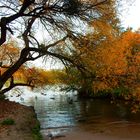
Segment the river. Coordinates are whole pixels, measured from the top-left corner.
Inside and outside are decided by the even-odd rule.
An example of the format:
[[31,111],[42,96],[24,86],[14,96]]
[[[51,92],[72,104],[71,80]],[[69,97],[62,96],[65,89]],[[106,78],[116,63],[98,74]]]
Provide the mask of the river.
[[80,140],[92,140],[96,139],[101,140],[123,140],[127,139],[132,140],[140,140],[140,113],[131,113],[130,108],[123,103],[112,104],[109,100],[91,99],[78,99],[75,93],[67,93],[49,90],[42,93],[31,95],[27,97],[23,96],[24,100],[20,97],[18,101],[26,105],[33,105],[34,107],[41,125],[41,133],[43,134],[44,138],[51,134],[54,138],[59,136],[59,139],[63,139]]

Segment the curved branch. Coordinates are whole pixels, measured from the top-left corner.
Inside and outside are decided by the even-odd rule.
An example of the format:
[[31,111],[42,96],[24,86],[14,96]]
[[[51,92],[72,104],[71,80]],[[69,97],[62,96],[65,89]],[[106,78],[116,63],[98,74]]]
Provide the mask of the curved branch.
[[6,88],[4,88],[4,89],[0,91],[0,94],[3,94],[9,91],[15,87],[18,86],[23,86],[32,87],[33,89],[34,86],[29,84],[23,83],[14,83],[16,84],[11,84],[13,85]]
[[31,17],[33,18],[29,19],[27,27],[22,36],[23,36],[24,44],[25,42],[25,47],[28,47],[29,49],[29,42],[30,42],[28,38],[28,34],[30,33],[32,26],[36,19],[35,17]]
[[6,11],[6,9],[9,10],[10,9],[12,11],[17,12],[15,9],[10,7],[11,6],[3,5],[5,6],[0,6],[0,9],[4,8]]
[[33,0],[24,0],[23,4],[21,8],[18,13],[15,14],[8,17],[2,17],[0,23],[1,31],[0,46],[6,41],[6,36],[7,28],[7,24],[11,23],[11,22],[20,17],[24,16],[23,12],[35,1]]

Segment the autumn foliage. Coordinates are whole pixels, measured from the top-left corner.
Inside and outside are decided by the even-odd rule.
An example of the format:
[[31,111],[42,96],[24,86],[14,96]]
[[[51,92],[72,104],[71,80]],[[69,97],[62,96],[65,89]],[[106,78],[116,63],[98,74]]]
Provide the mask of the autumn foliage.
[[[45,87],[47,85],[55,84],[56,80],[53,78],[55,78],[54,73],[56,73],[52,70],[53,71],[47,71],[41,68],[33,67],[32,67],[28,64],[24,64],[14,73],[12,77],[15,83],[18,84],[20,85],[18,86],[28,86],[32,88],[32,89],[34,88]],[[18,47],[16,47],[16,42],[14,41],[9,41],[9,43],[4,44],[0,49],[0,57],[2,64],[0,71],[1,75],[18,60],[20,52],[20,48]],[[8,82],[7,80],[6,86],[8,86],[10,81],[10,78]]]
[[[41,68],[31,67],[26,64],[20,67],[20,69],[13,74],[13,79],[18,83],[23,83],[28,85],[32,88],[45,87],[46,85],[63,84],[67,85],[65,89],[68,91],[72,89],[77,91],[83,95],[88,96],[97,96],[103,92],[108,94],[112,97],[118,96],[128,100],[132,99],[136,101],[140,101],[140,34],[138,31],[134,32],[129,29],[121,34],[115,33],[109,25],[103,25],[98,23],[98,27],[93,29],[97,32],[94,32],[82,38],[80,42],[73,42],[74,49],[72,49],[71,53],[73,56],[73,61],[79,66],[83,66],[84,69],[79,70],[71,65],[66,68],[68,69],[58,70],[53,70],[47,71]],[[15,47],[15,42],[10,42],[2,46],[0,56],[3,63],[4,63],[1,68],[1,74],[9,67],[13,65],[14,61],[18,61],[17,60],[19,56],[20,48]],[[107,29],[106,31],[105,26]],[[112,35],[111,30],[113,33]]]
[[[1,87],[2,88],[6,81],[6,84],[10,88],[3,92],[4,93],[11,89],[15,86],[21,85],[22,86],[28,86],[32,88],[39,87],[43,87],[47,85],[59,84],[65,84],[68,90],[76,90],[83,96],[97,96],[101,93],[105,93],[113,98],[116,96],[118,97],[122,97],[128,100],[132,99],[136,101],[140,101],[140,34],[139,30],[134,32],[130,29],[123,31],[120,29],[115,7],[115,2],[111,0],[110,2],[103,4],[100,3],[97,7],[97,13],[95,15],[96,18],[88,21],[88,28],[91,28],[90,32],[81,35],[74,33],[74,27],[70,28],[67,28],[68,24],[65,23],[67,20],[62,16],[58,16],[63,18],[59,21],[56,13],[56,19],[52,12],[52,18],[49,14],[46,19],[45,15],[50,13],[50,9],[54,7],[54,13],[58,11],[59,14],[60,10],[55,10],[61,6],[61,1],[56,1],[56,4],[51,2],[52,6],[47,3],[50,8],[44,6],[40,0],[39,2],[43,6],[37,8],[38,4],[30,1],[21,0],[21,7],[20,14],[14,14],[18,17],[14,17],[18,19],[20,15],[25,16],[33,16],[32,19],[29,18],[25,25],[28,24],[28,28],[24,30],[23,37],[24,42],[23,49],[19,44],[12,40],[2,43],[5,41],[5,37],[1,39],[0,57],[0,67]],[[34,18],[33,14],[40,18],[42,24],[47,23],[54,25],[60,29],[64,30],[65,37],[49,45],[41,44],[39,40],[32,36],[32,26],[36,19]],[[41,68],[31,67],[28,65],[28,61],[32,61],[43,56],[57,58],[66,66],[62,71],[60,70],[53,70],[47,71]],[[76,8],[75,14],[69,11],[71,7],[67,10],[65,3],[61,7],[65,15],[69,16],[72,14],[77,15],[80,9],[77,9],[77,5],[72,4],[73,8]],[[9,23],[16,19],[11,18],[7,18],[9,21]],[[3,24],[3,20],[1,20],[1,29]],[[80,16],[78,17],[82,19],[84,17]],[[105,13],[106,9],[109,14]],[[63,24],[56,24],[59,22]],[[8,72],[12,72],[9,75]],[[47,29],[45,24],[45,29]],[[7,82],[7,77],[9,79]],[[39,12],[37,11],[42,10]],[[47,20],[49,21],[42,21]]]
[[97,30],[94,25],[94,32],[84,37],[78,42],[74,42],[73,44],[75,48],[73,52],[73,57],[75,60],[75,62],[83,66],[85,70],[82,74],[80,71],[78,75],[76,71],[75,73],[75,68],[70,67],[68,72],[68,77],[67,81],[72,81],[69,84],[71,88],[74,82],[79,88],[83,90],[82,95],[89,96],[100,96],[101,93],[106,93],[113,98],[116,96],[119,97],[124,98],[127,100],[133,99],[139,101],[140,99],[140,42],[140,34],[138,31],[134,32],[129,29],[125,31],[120,33],[116,32],[116,34],[112,29],[112,27],[107,24],[98,23]]

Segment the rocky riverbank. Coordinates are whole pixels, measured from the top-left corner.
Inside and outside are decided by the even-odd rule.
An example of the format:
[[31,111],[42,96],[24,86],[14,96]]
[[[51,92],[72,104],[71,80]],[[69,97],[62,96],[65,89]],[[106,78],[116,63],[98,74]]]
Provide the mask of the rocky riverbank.
[[0,140],[40,140],[42,139],[40,133],[39,134],[40,127],[38,126],[40,126],[35,113],[34,109],[31,107],[24,106],[20,104],[13,102],[11,102],[7,100],[0,100]]

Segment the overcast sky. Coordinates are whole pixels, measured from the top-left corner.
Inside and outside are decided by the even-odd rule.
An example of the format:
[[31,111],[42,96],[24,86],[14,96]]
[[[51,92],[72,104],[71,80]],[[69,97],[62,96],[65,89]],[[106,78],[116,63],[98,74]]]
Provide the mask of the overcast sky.
[[127,28],[127,27],[131,27],[135,30],[138,30],[136,29],[140,28],[140,0],[135,0],[135,1],[132,5],[127,8],[122,13],[121,20],[122,18],[122,25]]

